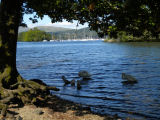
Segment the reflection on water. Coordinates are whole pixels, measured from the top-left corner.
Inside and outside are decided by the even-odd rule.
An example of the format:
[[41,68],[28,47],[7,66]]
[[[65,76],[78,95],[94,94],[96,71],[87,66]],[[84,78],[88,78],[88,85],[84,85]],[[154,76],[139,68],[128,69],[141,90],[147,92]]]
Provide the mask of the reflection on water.
[[[17,66],[19,71],[25,79],[29,79],[36,78],[44,80],[47,84],[57,86],[61,90],[58,92],[53,92],[63,98],[87,105],[90,105],[94,111],[99,112],[105,114],[118,114],[122,117],[133,117],[139,119],[160,119],[160,99],[160,73],[160,43],[105,43],[101,41],[93,41],[91,42],[38,42],[34,43],[30,42],[22,43],[18,43],[17,62]],[[76,87],[66,86],[63,85],[63,81],[61,80],[61,76],[64,75],[70,80],[74,79],[78,80],[78,72],[81,70],[85,70],[89,71],[92,75],[92,80],[84,81],[82,83],[82,89],[77,91]],[[138,84],[132,85],[124,85],[120,82],[122,81],[121,76],[122,72],[130,74],[134,76],[138,79]]]

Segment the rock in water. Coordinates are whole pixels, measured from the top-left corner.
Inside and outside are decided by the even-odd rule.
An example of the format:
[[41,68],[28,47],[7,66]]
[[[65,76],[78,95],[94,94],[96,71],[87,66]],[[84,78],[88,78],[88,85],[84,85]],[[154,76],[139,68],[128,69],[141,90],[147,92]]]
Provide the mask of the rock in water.
[[81,85],[79,80],[77,80],[77,89],[80,90],[81,89]]
[[70,81],[67,80],[65,76],[62,76],[62,78],[65,84],[70,84]]
[[71,80],[70,84],[71,82],[71,86],[75,86],[75,80],[73,80],[75,79]]
[[133,84],[138,82],[137,79],[130,75],[128,75],[124,73],[122,73],[122,79],[126,80],[121,82],[127,84]]
[[91,75],[91,74],[86,71],[81,71],[78,73],[79,77],[83,77],[83,79],[90,79]]

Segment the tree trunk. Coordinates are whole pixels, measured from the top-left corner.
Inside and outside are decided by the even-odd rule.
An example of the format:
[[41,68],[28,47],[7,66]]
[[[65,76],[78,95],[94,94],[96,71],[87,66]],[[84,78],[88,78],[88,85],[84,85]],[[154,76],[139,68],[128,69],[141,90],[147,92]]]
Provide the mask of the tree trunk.
[[41,84],[40,80],[33,81],[25,80],[20,76],[17,70],[16,65],[16,51],[18,32],[18,28],[20,24],[21,21],[22,9],[23,0],[1,0],[0,5],[0,105],[1,115],[4,117],[6,115],[8,104],[13,103],[21,103],[26,104],[30,103],[34,104],[38,104],[40,99],[43,98],[44,102],[47,98],[47,94],[48,96],[50,94],[49,90],[53,90],[58,91],[59,89],[55,87],[52,87]]
[[9,89],[11,85],[16,83],[19,77],[19,75],[16,68],[16,49],[18,33],[18,28],[20,23],[21,13],[22,0],[1,0],[0,7],[0,86],[2,86]]

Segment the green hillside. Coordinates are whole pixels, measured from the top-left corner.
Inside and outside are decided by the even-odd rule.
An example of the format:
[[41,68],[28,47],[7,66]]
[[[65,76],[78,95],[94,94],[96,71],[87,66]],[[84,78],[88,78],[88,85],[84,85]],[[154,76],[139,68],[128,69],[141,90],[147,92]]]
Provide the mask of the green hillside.
[[37,27],[36,28],[42,31],[49,32],[58,32],[71,30],[73,29],[60,27],[46,26],[39,26]]
[[60,27],[48,26],[38,26],[33,28],[23,27],[19,27],[19,33],[28,31],[28,30],[36,28],[42,31],[49,32],[58,32],[71,30],[73,29]]

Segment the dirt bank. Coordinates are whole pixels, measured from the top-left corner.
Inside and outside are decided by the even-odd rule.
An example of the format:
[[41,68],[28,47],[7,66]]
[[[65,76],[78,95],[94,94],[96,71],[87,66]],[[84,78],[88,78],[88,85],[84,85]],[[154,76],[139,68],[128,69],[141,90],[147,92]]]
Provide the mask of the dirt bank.
[[27,105],[19,107],[19,106],[10,104],[7,115],[5,118],[0,118],[3,120],[3,119],[6,120],[121,120],[114,116],[104,116],[96,114],[95,114],[92,112],[91,112],[89,107],[82,107],[82,105],[78,104],[65,100],[59,98],[59,97],[52,95],[48,97],[48,98],[44,103],[43,100],[38,102],[37,105]]

